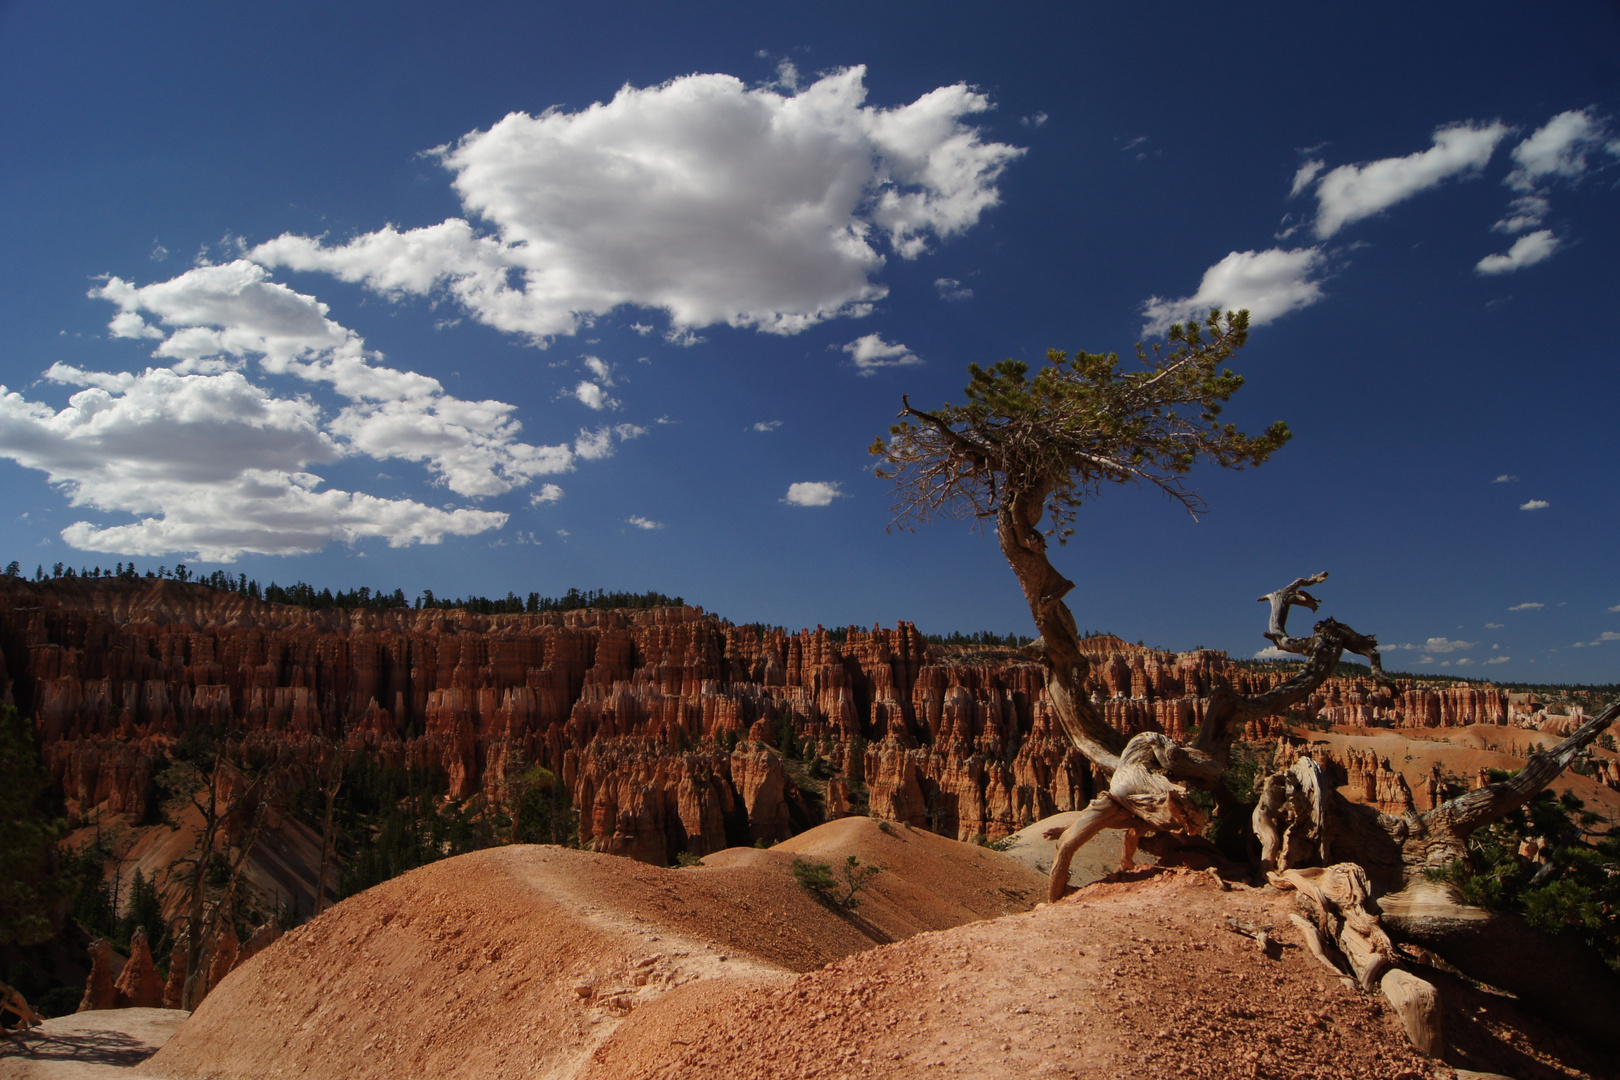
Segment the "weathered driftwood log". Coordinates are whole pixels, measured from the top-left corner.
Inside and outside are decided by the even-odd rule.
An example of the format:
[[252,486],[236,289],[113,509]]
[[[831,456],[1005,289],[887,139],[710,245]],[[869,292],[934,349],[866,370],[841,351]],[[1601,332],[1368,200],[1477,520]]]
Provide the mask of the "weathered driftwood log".
[[[1186,750],[1161,733],[1144,732],[1130,738],[1119,756],[1108,791],[1098,796],[1060,836],[1049,880],[1049,900],[1055,902],[1065,894],[1072,857],[1087,842],[1105,828],[1124,829],[1126,833],[1121,870],[1130,870],[1138,840],[1147,832],[1196,834],[1206,822],[1204,812],[1191,801],[1187,787],[1168,779],[1171,769],[1196,767],[1197,763]],[[1182,764],[1184,757],[1192,766]]]
[[1410,1041],[1421,1052],[1432,1057],[1440,1057],[1444,1049],[1440,996],[1434,985],[1404,970],[1398,968],[1387,971],[1381,978],[1380,989],[1400,1019]]
[[1371,886],[1365,871],[1356,863],[1341,863],[1333,866],[1271,871],[1267,879],[1278,888],[1292,889],[1308,917],[1293,916],[1294,924],[1301,928],[1308,948],[1320,961],[1337,971],[1343,971],[1324,945],[1332,940],[1362,991],[1382,993],[1402,1022],[1411,1043],[1423,1053],[1436,1057],[1444,1050],[1439,993],[1431,983],[1400,967],[1400,956],[1377,916],[1370,910]]
[[10,985],[0,980],[0,1013],[10,1012],[18,1018],[17,1024],[6,1032],[8,1038],[15,1038],[21,1041],[22,1037],[28,1033],[30,1029],[43,1023],[43,1019],[30,1005],[22,994]]
[[[1464,904],[1441,872],[1467,855],[1472,832],[1531,800],[1620,716],[1617,702],[1555,746],[1535,754],[1514,778],[1464,794],[1422,814],[1387,815],[1343,798],[1318,764],[1306,757],[1262,781],[1251,820],[1265,870],[1287,870],[1349,862],[1362,867],[1368,883],[1367,911],[1380,913],[1382,928],[1425,946],[1470,976],[1514,992],[1534,1007],[1557,1016],[1584,1035],[1611,1044],[1620,1040],[1611,1019],[1620,1000],[1620,982],[1588,948],[1535,933],[1518,921]],[[1305,589],[1327,578],[1325,573],[1299,579],[1259,599],[1270,607],[1266,637],[1280,650],[1302,656],[1305,663],[1296,675],[1266,693],[1246,696],[1220,688],[1209,697],[1199,734],[1185,747],[1155,733],[1128,739],[1107,725],[1081,691],[1088,668],[1061,597],[1072,587],[1046,561],[1043,543],[1030,542],[1015,499],[998,518],[1004,550],[1018,572],[1043,636],[1027,651],[1046,662],[1053,706],[1078,748],[1111,778],[1109,787],[1062,836],[1048,884],[1054,901],[1065,893],[1069,867],[1076,850],[1104,828],[1126,829],[1126,864],[1138,838],[1153,831],[1196,832],[1189,791],[1206,789],[1229,816],[1238,806],[1222,780],[1232,745],[1251,720],[1278,713],[1301,701],[1328,677],[1346,651],[1367,658],[1374,679],[1386,684],[1375,639],[1329,618],[1316,623],[1309,637],[1290,636],[1286,625],[1293,607],[1315,611],[1320,602]],[[1329,935],[1369,991],[1379,988],[1386,969],[1358,941]],[[1406,1012],[1415,1015],[1430,1007],[1405,979],[1395,979]]]
[[1585,1035],[1609,1044],[1617,1041],[1612,1017],[1620,1001],[1620,982],[1584,945],[1534,932],[1515,918],[1500,916],[1464,903],[1444,872],[1456,861],[1468,861],[1468,838],[1474,831],[1523,805],[1550,784],[1577,755],[1620,716],[1620,702],[1605,709],[1558,744],[1532,755],[1524,768],[1512,778],[1471,791],[1426,812],[1389,815],[1341,797],[1316,761],[1302,756],[1286,770],[1266,778],[1253,817],[1264,867],[1286,872],[1317,864],[1351,862],[1365,869],[1372,901],[1388,929],[1429,949],[1470,976],[1514,992],[1532,1006],[1556,1016]]
[[[1296,675],[1263,694],[1242,695],[1223,687],[1210,696],[1197,737],[1184,746],[1159,733],[1141,733],[1128,740],[1105,722],[1081,691],[1090,664],[1081,652],[1071,616],[1061,598],[1072,587],[1046,560],[1043,543],[1032,542],[1017,517],[1021,503],[1013,499],[998,520],[1003,547],[1023,584],[1043,637],[1025,650],[1048,665],[1048,688],[1054,709],[1075,745],[1111,779],[1106,797],[1130,813],[1123,817],[1099,801],[1092,803],[1061,840],[1049,880],[1049,897],[1062,897],[1073,852],[1105,827],[1126,829],[1126,870],[1138,837],[1151,832],[1195,833],[1202,825],[1202,815],[1188,797],[1191,789],[1211,791],[1219,807],[1230,812],[1238,806],[1223,782],[1232,746],[1250,721],[1278,713],[1302,701],[1328,677],[1346,651],[1367,657],[1375,678],[1385,682],[1375,640],[1329,618],[1316,624],[1310,637],[1290,637],[1287,632],[1288,612],[1295,606],[1316,610],[1320,602],[1303,588],[1326,579],[1326,572],[1300,579],[1258,599],[1270,606],[1266,636],[1278,649],[1303,655],[1306,663]],[[1276,802],[1290,797],[1288,788],[1280,783],[1264,789],[1262,799]],[[1288,837],[1289,842],[1305,845],[1306,836]]]

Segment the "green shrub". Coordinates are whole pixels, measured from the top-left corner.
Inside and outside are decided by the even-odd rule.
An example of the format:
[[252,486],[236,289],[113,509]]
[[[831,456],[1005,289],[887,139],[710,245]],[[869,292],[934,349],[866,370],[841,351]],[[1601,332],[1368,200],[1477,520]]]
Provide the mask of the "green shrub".
[[792,872],[797,881],[824,903],[854,910],[861,904],[857,895],[883,868],[872,864],[861,865],[856,855],[848,855],[841,870],[842,881],[835,877],[831,866],[826,863],[810,860],[801,856],[795,858],[792,864]]

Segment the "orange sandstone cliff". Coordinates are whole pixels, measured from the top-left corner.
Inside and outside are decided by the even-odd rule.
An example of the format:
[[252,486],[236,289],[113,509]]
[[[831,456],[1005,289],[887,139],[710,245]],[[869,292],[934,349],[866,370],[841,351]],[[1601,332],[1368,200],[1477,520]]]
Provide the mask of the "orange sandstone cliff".
[[[580,839],[587,847],[655,863],[793,835],[820,821],[862,811],[962,839],[1006,835],[1041,818],[1083,805],[1094,786],[1087,763],[1063,739],[1046,704],[1041,669],[1012,650],[931,647],[913,626],[792,633],[731,624],[695,607],[492,616],[445,610],[303,609],[169,580],[0,578],[0,697],[33,717],[45,760],[77,817],[99,810],[146,818],[167,751],[194,727],[231,730],[246,747],[298,768],[310,769],[335,745],[441,771],[452,799],[502,794],[512,768],[538,763],[562,776],[580,815]],[[1090,688],[1108,720],[1124,731],[1161,730],[1180,738],[1202,720],[1203,700],[1216,686],[1259,692],[1285,677],[1284,671],[1234,663],[1220,652],[1165,653],[1098,636],[1086,642],[1095,663]],[[1359,680],[1332,679],[1309,701],[1308,716],[1363,727],[1446,727],[1510,722],[1509,695],[1490,686],[1404,687],[1395,695]],[[1357,761],[1350,781],[1366,800],[1394,808],[1412,796],[1374,763]],[[799,761],[778,753],[791,731]]]

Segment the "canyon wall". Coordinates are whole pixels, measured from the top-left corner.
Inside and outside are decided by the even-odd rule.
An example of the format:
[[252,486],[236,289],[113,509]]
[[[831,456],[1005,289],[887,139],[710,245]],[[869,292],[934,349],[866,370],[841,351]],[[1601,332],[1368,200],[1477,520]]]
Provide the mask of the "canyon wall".
[[[169,580],[58,579],[44,583],[0,577],[0,697],[33,718],[45,761],[78,816],[93,808],[145,818],[152,809],[155,773],[187,732],[206,727],[283,761],[311,766],[337,745],[442,772],[453,799],[505,797],[508,776],[539,763],[562,776],[580,815],[580,840],[592,848],[654,862],[788,836],[824,819],[863,811],[961,838],[1002,836],[1048,815],[1082,806],[1096,786],[1088,765],[1067,743],[1046,704],[1041,669],[1012,650],[931,647],[912,625],[794,633],[730,624],[693,607],[494,616],[442,610],[302,609]],[[1180,738],[1201,722],[1205,697],[1218,687],[1258,693],[1283,680],[1285,673],[1203,650],[1177,655],[1098,636],[1085,643],[1095,663],[1089,688],[1108,721],[1126,733],[1158,729]],[[1332,679],[1310,700],[1306,715],[1341,724],[1436,727],[1508,722],[1508,695],[1489,686],[1376,688],[1360,680]],[[1365,785],[1374,801],[1399,801],[1400,795],[1374,777]]]

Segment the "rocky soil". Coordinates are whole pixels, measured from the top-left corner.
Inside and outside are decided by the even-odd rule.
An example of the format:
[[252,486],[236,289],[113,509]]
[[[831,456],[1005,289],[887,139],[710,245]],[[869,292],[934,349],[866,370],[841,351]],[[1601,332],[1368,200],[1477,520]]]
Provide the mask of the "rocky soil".
[[[1429,970],[1444,991],[1449,1049],[1445,1063],[1417,1056],[1386,1006],[1338,980],[1309,956],[1287,919],[1289,895],[1222,884],[1206,871],[1149,868],[1094,883],[1055,905],[1031,905],[1042,879],[1014,859],[917,831],[853,819],[818,828],[772,850],[733,849],[696,868],[660,869],[617,858],[543,847],[504,848],[437,863],[346,901],[235,970],[141,1074],[168,1080],[500,1076],[611,1080],[693,1077],[1218,1077],[1449,1078],[1471,1070],[1534,1078],[1610,1076],[1613,1069],[1508,1001]],[[794,881],[789,868],[795,855],[836,863],[847,853],[886,865],[852,912],[821,905]],[[1277,929],[1269,952],[1229,926],[1232,918]]]

